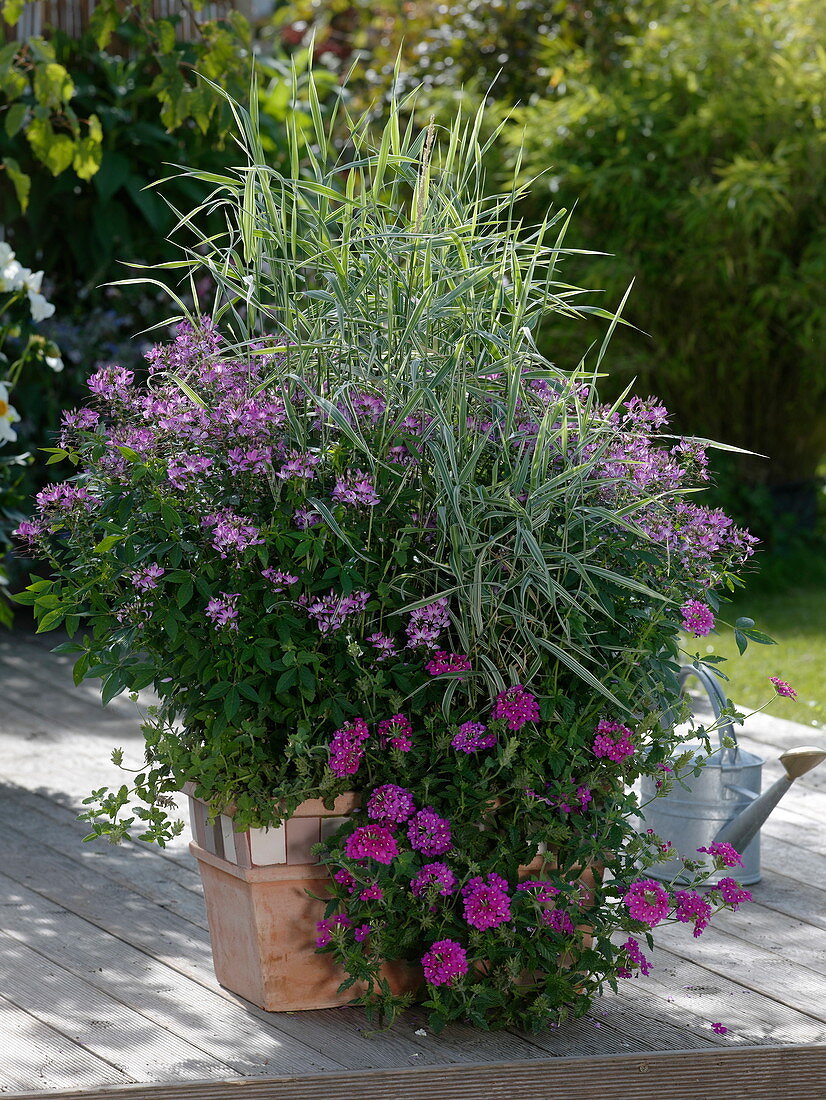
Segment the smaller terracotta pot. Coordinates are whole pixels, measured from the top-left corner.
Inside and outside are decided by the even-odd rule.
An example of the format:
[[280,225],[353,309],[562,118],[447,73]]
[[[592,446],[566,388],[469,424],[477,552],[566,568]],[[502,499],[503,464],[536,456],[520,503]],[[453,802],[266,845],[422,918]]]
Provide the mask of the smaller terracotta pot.
[[[231,817],[224,813],[209,823],[207,805],[194,797],[188,787],[194,839],[189,848],[197,860],[202,879],[216,976],[222,986],[268,1011],[311,1010],[345,1005],[367,989],[358,982],[342,994],[337,989],[347,975],[330,954],[315,951],[316,923],[324,917],[325,902],[308,896],[308,892],[325,897],[329,884],[328,872],[312,855],[311,846],[335,832],[358,805],[358,796],[350,793],[338,797],[331,811],[319,800],[303,802],[289,819],[277,828],[236,831]],[[416,990],[422,975],[403,964],[385,963],[381,971],[395,994]]]

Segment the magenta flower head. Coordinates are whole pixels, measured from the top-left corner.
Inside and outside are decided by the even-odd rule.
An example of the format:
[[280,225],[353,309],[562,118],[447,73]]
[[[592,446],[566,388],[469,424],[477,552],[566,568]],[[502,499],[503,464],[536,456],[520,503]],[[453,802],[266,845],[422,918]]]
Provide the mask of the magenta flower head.
[[[635,938],[629,937],[627,941],[622,945],[628,959],[629,963],[637,967],[642,975],[647,976],[650,972],[653,966],[642,952],[639,943]],[[625,977],[630,977],[631,973],[626,967],[618,976]]]
[[733,878],[728,877],[720,880],[717,887],[723,898],[725,904],[736,910],[741,903],[753,900],[750,892],[742,888]]
[[340,913],[330,918],[318,921],[316,927],[318,934],[315,943],[318,948],[325,947],[331,943],[335,934],[339,928],[343,929],[351,926],[352,922],[346,914]]
[[449,939],[445,939],[433,943],[431,947],[424,955],[421,960],[426,982],[431,985],[453,985],[456,980],[464,976],[468,971],[468,963],[466,950],[457,942]]
[[433,676],[438,676],[453,673],[458,673],[471,670],[471,661],[466,655],[450,653],[444,650],[438,650],[424,668]]
[[797,691],[786,682],[775,677],[770,677],[770,680],[773,685],[778,696],[780,696],[794,699],[797,698]]
[[606,758],[616,763],[621,763],[625,758],[633,755],[636,750],[634,743],[630,739],[633,733],[630,729],[618,723],[603,719],[598,724],[595,730],[596,735],[592,747],[595,756],[599,758]]
[[348,723],[334,734],[329,747],[329,767],[333,774],[340,778],[357,773],[364,755],[364,743],[369,737],[369,729],[365,721],[361,718],[355,718],[352,723]]
[[367,810],[368,817],[387,825],[401,823],[411,817],[415,810],[413,797],[407,789],[393,784],[384,784],[373,791],[368,801]]
[[497,927],[511,919],[510,899],[504,891],[497,886],[484,883],[480,880],[469,889],[465,887],[462,892],[465,919],[472,927],[481,930]]
[[714,628],[715,624],[714,615],[708,605],[696,600],[689,600],[681,609],[682,623],[685,630],[693,632],[695,637],[707,636]]
[[696,892],[679,890],[674,892],[674,899],[677,904],[675,915],[676,919],[683,923],[694,923],[693,937],[699,937],[707,926],[712,916],[712,909],[710,903],[701,895]]
[[380,721],[378,727],[379,744],[381,748],[390,747],[405,752],[412,750],[412,727],[410,722],[403,714],[396,714],[392,718]]
[[623,899],[631,918],[652,927],[658,924],[667,915],[670,905],[670,900],[667,891],[657,882],[653,880],[639,880],[631,884]]
[[488,733],[485,724],[469,721],[460,725],[458,733],[454,735],[451,741],[451,746],[458,751],[470,754],[480,750],[493,747],[497,742],[497,735],[493,733]]
[[518,731],[529,721],[537,721],[539,717],[539,707],[535,696],[525,690],[522,685],[515,685],[497,695],[494,707],[493,719],[506,719],[509,730]]
[[439,816],[432,807],[426,807],[418,812],[411,820],[408,829],[407,835],[412,848],[425,854],[435,856],[444,854],[452,849],[453,845],[450,824],[447,820]]
[[355,828],[352,834],[346,838],[344,849],[346,856],[350,859],[358,861],[372,859],[383,864],[391,864],[398,854],[398,846],[391,830],[385,826],[376,824],[369,824]]
[[433,887],[439,895],[448,896],[454,892],[456,885],[456,877],[448,865],[442,862],[435,862],[424,865],[417,875],[411,880],[410,888],[415,897],[420,897]]
[[726,867],[742,866],[742,857],[730,844],[723,842],[713,842],[707,847],[701,847],[696,850],[700,853],[704,853],[710,855],[715,859],[720,861]]

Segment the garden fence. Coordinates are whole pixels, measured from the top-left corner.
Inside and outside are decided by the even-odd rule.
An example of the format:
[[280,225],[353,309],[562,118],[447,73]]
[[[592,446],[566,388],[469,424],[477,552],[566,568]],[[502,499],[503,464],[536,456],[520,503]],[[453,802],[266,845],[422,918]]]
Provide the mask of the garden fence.
[[[87,27],[97,0],[38,0],[27,4],[18,23],[11,27],[4,23],[6,39],[22,39],[32,35],[48,35],[50,30],[60,30],[74,38]],[[177,27],[178,36],[183,39],[191,38],[197,31],[197,22],[225,16],[235,8],[248,17],[261,14],[262,7],[272,8],[272,3],[263,4],[258,0],[238,0],[234,3],[223,0],[205,5],[200,12],[194,13],[190,5],[180,0],[153,0],[153,13],[156,18],[180,17]]]

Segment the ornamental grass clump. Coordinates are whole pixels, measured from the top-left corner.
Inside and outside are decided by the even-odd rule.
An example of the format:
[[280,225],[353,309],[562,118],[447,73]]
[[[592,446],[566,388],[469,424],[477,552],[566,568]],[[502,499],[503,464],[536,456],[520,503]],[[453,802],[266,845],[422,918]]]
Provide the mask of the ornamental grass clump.
[[[358,121],[338,156],[318,110],[310,144],[295,126],[291,175],[267,167],[253,115],[236,107],[249,164],[224,177],[189,175],[214,187],[206,205],[229,225],[226,240],[196,240],[180,266],[211,275],[217,290],[212,318],[184,320],[174,342],[151,351],[145,380],[110,365],[90,378],[91,406],[66,415],[61,446],[80,471],[70,483],[40,495],[38,517],[24,534],[52,561],[55,579],[35,581],[27,592],[44,630],[66,622],[77,678],[101,677],[104,699],[152,685],[160,700],[146,721],[146,767],[134,784],[145,837],[164,842],[172,831],[165,804],[188,781],[216,812],[233,802],[240,826],[273,824],[306,799],[359,790],[362,807],[319,852],[330,871],[329,905],[316,942],[371,988],[362,1000],[385,1011],[399,1007],[379,974],[381,960],[403,959],[421,967],[425,1001],[436,1027],[461,1016],[481,1026],[536,1027],[584,1010],[602,984],[649,970],[639,939],[666,918],[704,926],[712,909],[744,900],[725,880],[706,896],[670,891],[644,873],[662,855],[660,840],[638,829],[633,784],[642,775],[666,776],[679,741],[678,640],[682,617],[703,630],[755,541],[694,496],[706,479],[704,443],[669,435],[666,412],[653,398],[601,403],[596,387],[604,346],[590,365],[555,366],[537,352],[531,335],[541,320],[577,312],[578,291],[558,281],[565,212],[529,231],[514,220],[518,191],[493,197],[485,192],[478,119],[444,133],[402,130],[398,105],[376,144]],[[93,833],[125,836],[132,790],[95,793]]]

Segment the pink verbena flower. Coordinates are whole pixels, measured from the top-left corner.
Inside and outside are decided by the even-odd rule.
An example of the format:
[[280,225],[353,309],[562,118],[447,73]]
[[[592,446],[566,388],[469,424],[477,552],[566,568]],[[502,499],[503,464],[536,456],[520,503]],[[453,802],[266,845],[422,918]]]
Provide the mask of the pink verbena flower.
[[165,570],[157,564],[152,564],[135,573],[132,577],[132,583],[135,588],[141,591],[149,591],[157,588],[158,580],[164,575]]
[[714,859],[718,860],[726,867],[742,866],[742,857],[730,844],[723,842],[713,842],[707,847],[701,847],[696,850],[700,853],[705,853],[711,855]]
[[349,917],[346,914],[340,913],[326,919],[316,922],[317,935],[315,943],[317,948],[323,947],[331,943],[336,931],[340,928],[344,929],[350,927],[352,923]]
[[374,824],[369,824],[357,827],[346,839],[344,848],[345,854],[349,859],[359,860],[373,859],[380,863],[391,864],[398,854],[398,848],[397,843],[390,829],[385,826]]
[[415,897],[419,897],[427,893],[432,887],[439,895],[448,896],[454,892],[456,885],[456,877],[448,865],[442,862],[435,862],[424,865],[417,875],[411,880],[410,888]]
[[676,919],[683,923],[694,923],[693,937],[699,937],[708,925],[712,915],[712,909],[710,903],[701,895],[697,892],[679,890],[674,892],[673,897],[677,904],[675,914]]
[[357,718],[335,732],[329,746],[329,761],[328,765],[333,774],[339,777],[356,774],[359,769],[364,753],[363,743],[369,738],[369,730],[365,721],[361,718]]
[[653,880],[639,880],[631,884],[623,899],[631,918],[653,927],[659,923],[667,914],[670,906],[669,896],[666,890],[657,882]]
[[487,728],[483,723],[469,721],[462,724],[459,728],[458,733],[454,735],[451,741],[451,746],[458,751],[468,754],[484,749],[493,747],[497,742],[497,734],[486,732]]
[[205,614],[213,623],[217,629],[224,627],[237,631],[238,627],[237,623],[238,613],[237,601],[240,597],[240,593],[228,593],[222,592],[219,597],[211,599],[206,606]]
[[357,885],[357,881],[351,873],[347,869],[343,868],[334,873],[333,880],[337,883],[342,886],[352,895]]
[[705,604],[696,600],[689,600],[681,609],[683,629],[692,631],[695,637],[707,636],[715,627],[715,618],[710,608]]
[[574,926],[569,914],[563,910],[555,909],[546,909],[542,914],[541,918],[544,924],[559,933],[570,934],[574,932]]
[[497,927],[511,920],[510,899],[505,891],[494,885],[489,885],[480,880],[469,888],[470,884],[463,889],[463,914],[465,919],[472,927],[481,930]]
[[360,943],[365,941],[369,936],[371,932],[371,927],[369,923],[364,923],[354,930],[354,939]]
[[412,750],[412,726],[408,719],[402,714],[398,714],[379,722],[378,727],[379,744],[381,748],[390,747],[405,752]]
[[468,971],[468,963],[466,950],[457,942],[449,939],[444,939],[433,943],[430,948],[423,956],[421,961],[426,982],[431,985],[453,985],[455,981],[465,975]]
[[596,735],[592,747],[595,756],[608,759],[619,764],[624,759],[634,754],[636,747],[630,739],[632,731],[621,724],[603,719],[598,724],[594,731]]
[[722,1035],[728,1033],[728,1028],[720,1022],[713,1022],[711,1025],[711,1030],[718,1034]]
[[[635,965],[643,976],[647,976],[651,972],[652,966],[650,962],[642,952],[639,942],[634,937],[629,937],[627,941],[622,945],[628,959],[631,964]],[[631,972],[624,968],[622,971],[618,972],[620,977],[631,977]]]
[[752,900],[752,896],[750,892],[742,888],[733,878],[728,877],[722,879],[718,882],[716,887],[721,893],[725,903],[736,910],[740,904]]
[[439,816],[432,807],[426,807],[417,813],[410,821],[407,833],[410,844],[416,850],[426,855],[441,855],[451,850],[453,846],[450,824],[447,820]]
[[551,883],[544,880],[527,880],[515,886],[517,891],[536,891],[535,896],[536,900],[542,903],[547,903],[553,901],[554,897],[560,893],[560,890]]
[[373,790],[367,805],[367,816],[384,824],[398,824],[410,818],[415,810],[413,795],[405,788],[392,784],[385,784]]
[[777,695],[780,696],[794,699],[797,698],[797,691],[786,682],[775,677],[770,677],[770,682],[774,685]]
[[468,656],[463,654],[454,654],[444,650],[438,650],[425,667],[427,672],[434,676],[467,671],[471,670],[471,662]]
[[380,901],[384,899],[384,893],[382,888],[376,883],[371,883],[362,890],[359,894],[359,900],[375,900]]
[[493,715],[493,719],[505,719],[510,730],[517,731],[525,724],[530,721],[537,721],[539,717],[539,707],[535,696],[525,690],[522,685],[517,684],[498,694],[496,698]]

